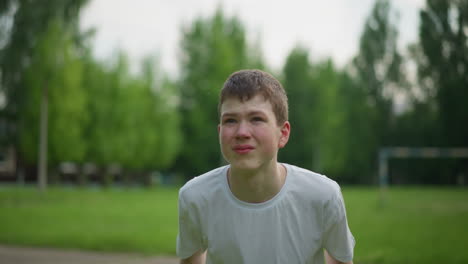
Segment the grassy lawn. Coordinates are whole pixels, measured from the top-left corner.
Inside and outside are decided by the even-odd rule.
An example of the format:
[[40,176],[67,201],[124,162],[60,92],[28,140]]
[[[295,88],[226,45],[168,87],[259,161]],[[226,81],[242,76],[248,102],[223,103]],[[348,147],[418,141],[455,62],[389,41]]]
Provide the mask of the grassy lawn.
[[357,242],[355,251],[356,263],[468,263],[468,252],[467,248],[468,242],[468,189],[454,188],[390,188],[386,194],[385,206],[379,206],[378,191],[374,189],[345,188],[343,190],[347,205],[348,216],[351,228]]
[[[177,232],[177,189],[110,189],[106,190],[59,188],[53,188],[42,194],[31,188],[0,187],[0,243],[7,244],[89,249],[93,250],[139,252],[147,254],[175,254],[175,239]],[[385,263],[468,263],[468,190],[459,188],[390,188],[386,193],[386,199],[382,207],[379,201],[379,192],[376,188],[345,187],[343,188],[350,226],[357,242],[355,253],[355,263]]]
[[111,189],[105,190],[52,188],[45,193],[41,193],[32,188],[20,189],[0,188],[0,243],[9,244],[88,249],[92,250],[140,252],[150,254],[175,254],[175,237],[177,233],[177,192],[176,188],[170,189],[147,190],[143,189]]

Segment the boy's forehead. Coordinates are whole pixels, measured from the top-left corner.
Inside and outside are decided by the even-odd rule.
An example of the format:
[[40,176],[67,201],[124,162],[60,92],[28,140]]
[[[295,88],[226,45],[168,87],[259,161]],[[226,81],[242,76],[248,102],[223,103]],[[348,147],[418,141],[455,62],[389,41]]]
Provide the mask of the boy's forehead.
[[242,100],[241,98],[234,96],[226,98],[222,104],[220,109],[222,114],[227,113],[225,112],[238,111],[243,110],[247,108],[254,108],[258,110],[268,111],[272,111],[272,107],[270,102],[262,95],[258,94],[249,99]]

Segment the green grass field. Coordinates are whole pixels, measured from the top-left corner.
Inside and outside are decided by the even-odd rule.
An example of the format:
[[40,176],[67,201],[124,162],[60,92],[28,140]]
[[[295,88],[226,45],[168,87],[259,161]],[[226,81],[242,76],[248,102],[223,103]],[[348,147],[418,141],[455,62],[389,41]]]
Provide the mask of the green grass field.
[[[175,255],[175,239],[177,232],[177,189],[110,189],[106,190],[61,188],[51,188],[45,193],[41,193],[32,188],[0,187],[0,243],[4,244],[83,249],[106,251],[135,252],[154,255],[163,254]],[[454,188],[424,188],[408,187],[390,188],[386,193],[386,199],[383,205],[379,202],[379,190],[374,188],[344,186],[343,191],[346,202],[350,226],[357,242],[355,252],[355,263],[369,264],[374,263],[413,263],[468,263],[468,189]]]

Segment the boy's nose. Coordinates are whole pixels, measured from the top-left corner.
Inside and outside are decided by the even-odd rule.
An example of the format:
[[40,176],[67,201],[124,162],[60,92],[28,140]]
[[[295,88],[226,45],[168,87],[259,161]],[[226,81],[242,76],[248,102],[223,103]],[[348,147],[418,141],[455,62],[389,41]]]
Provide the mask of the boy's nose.
[[245,122],[240,122],[237,131],[236,136],[240,138],[243,138],[250,137],[250,130],[248,124]]

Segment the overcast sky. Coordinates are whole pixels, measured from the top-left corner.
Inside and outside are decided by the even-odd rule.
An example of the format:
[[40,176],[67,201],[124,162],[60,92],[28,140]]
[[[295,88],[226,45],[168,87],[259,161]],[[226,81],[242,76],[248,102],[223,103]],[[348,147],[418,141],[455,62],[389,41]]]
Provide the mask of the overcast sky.
[[[198,16],[208,17],[212,15],[220,4],[228,16],[236,15],[246,27],[248,39],[252,41],[259,38],[267,64],[277,70],[283,65],[287,55],[298,42],[309,50],[311,59],[331,56],[339,66],[345,65],[357,51],[359,39],[365,19],[370,13],[374,0],[291,0],[285,1],[265,0],[124,0],[90,0],[81,15],[81,28],[86,29],[93,27],[97,30],[93,43],[95,55],[101,59],[109,59],[117,48],[123,49],[135,64],[144,56],[150,54],[159,54],[161,67],[170,74],[178,74],[178,57],[181,26],[190,24]],[[424,0],[391,0],[391,4],[399,11],[400,46],[405,47],[407,43],[417,41],[418,11],[424,4]]]

